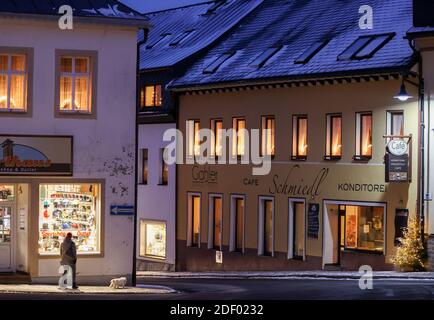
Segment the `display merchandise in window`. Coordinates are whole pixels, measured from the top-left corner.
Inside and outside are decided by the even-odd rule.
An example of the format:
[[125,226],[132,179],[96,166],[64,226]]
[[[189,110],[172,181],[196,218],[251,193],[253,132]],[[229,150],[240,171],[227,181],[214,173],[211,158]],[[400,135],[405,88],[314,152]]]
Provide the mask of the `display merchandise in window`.
[[95,184],[78,184],[56,185],[49,184],[40,186],[40,203],[39,226],[39,254],[60,254],[60,245],[68,232],[73,233],[73,239],[76,244],[78,253],[99,253],[100,221],[100,212],[99,185]]

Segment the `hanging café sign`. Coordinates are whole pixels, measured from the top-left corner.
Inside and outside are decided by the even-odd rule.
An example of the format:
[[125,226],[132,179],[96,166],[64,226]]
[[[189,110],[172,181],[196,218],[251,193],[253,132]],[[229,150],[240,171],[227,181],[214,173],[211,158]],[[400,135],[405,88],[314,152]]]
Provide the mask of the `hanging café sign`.
[[59,176],[72,176],[72,146],[73,144],[71,136],[48,136],[0,135],[0,176],[17,176],[36,175]]
[[[385,160],[386,164],[386,174],[385,178],[386,182],[409,182],[411,179],[411,136],[407,136],[403,137],[391,137],[391,139],[387,144]],[[385,136],[385,138],[390,138],[390,137]]]

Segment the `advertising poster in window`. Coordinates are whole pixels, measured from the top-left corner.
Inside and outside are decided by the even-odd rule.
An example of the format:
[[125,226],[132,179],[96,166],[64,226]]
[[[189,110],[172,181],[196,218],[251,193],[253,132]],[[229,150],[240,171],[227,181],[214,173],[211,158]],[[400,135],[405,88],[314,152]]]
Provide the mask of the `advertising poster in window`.
[[164,224],[150,223],[145,224],[146,231],[145,229],[146,238],[145,251],[145,255],[148,256],[163,259],[166,257],[166,225]]
[[395,245],[399,245],[400,243],[399,239],[403,237],[403,232],[406,227],[407,229],[408,224],[408,220],[409,210],[407,209],[396,209],[395,218]]
[[0,176],[26,176],[33,175],[56,176],[72,176],[72,152],[73,138],[70,136],[18,136],[0,135]]

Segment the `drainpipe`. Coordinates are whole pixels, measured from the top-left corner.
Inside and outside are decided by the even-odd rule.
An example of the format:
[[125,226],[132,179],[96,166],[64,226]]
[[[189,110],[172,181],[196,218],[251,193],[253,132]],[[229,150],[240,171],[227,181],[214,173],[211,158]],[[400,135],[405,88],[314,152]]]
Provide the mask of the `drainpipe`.
[[139,154],[138,150],[139,144],[138,140],[139,136],[139,116],[140,100],[139,96],[140,88],[140,49],[142,45],[147,41],[148,35],[148,28],[142,30],[144,34],[143,40],[138,41],[136,51],[136,97],[135,120],[135,146],[134,157],[135,161],[134,170],[134,216],[133,249],[133,254],[132,277],[132,285],[134,288],[137,284],[137,279],[136,275],[137,267],[136,265],[137,261],[136,257],[137,255],[137,229],[138,215],[137,211],[138,203],[138,154]]
[[424,105],[425,97],[425,88],[423,74],[423,61],[421,53],[416,49],[414,44],[410,38],[409,43],[416,56],[418,64],[418,78],[419,84],[418,88],[419,104],[419,126],[420,124],[419,133],[419,159],[418,196],[418,214],[420,222],[420,235],[422,243],[425,243],[425,109]]

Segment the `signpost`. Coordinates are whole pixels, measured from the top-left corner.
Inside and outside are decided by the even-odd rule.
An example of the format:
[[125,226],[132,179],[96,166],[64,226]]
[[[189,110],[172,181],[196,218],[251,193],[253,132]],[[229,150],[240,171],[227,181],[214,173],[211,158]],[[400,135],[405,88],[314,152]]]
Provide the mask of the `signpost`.
[[134,215],[134,206],[128,205],[112,205],[111,208],[111,215],[122,216],[130,216]]

